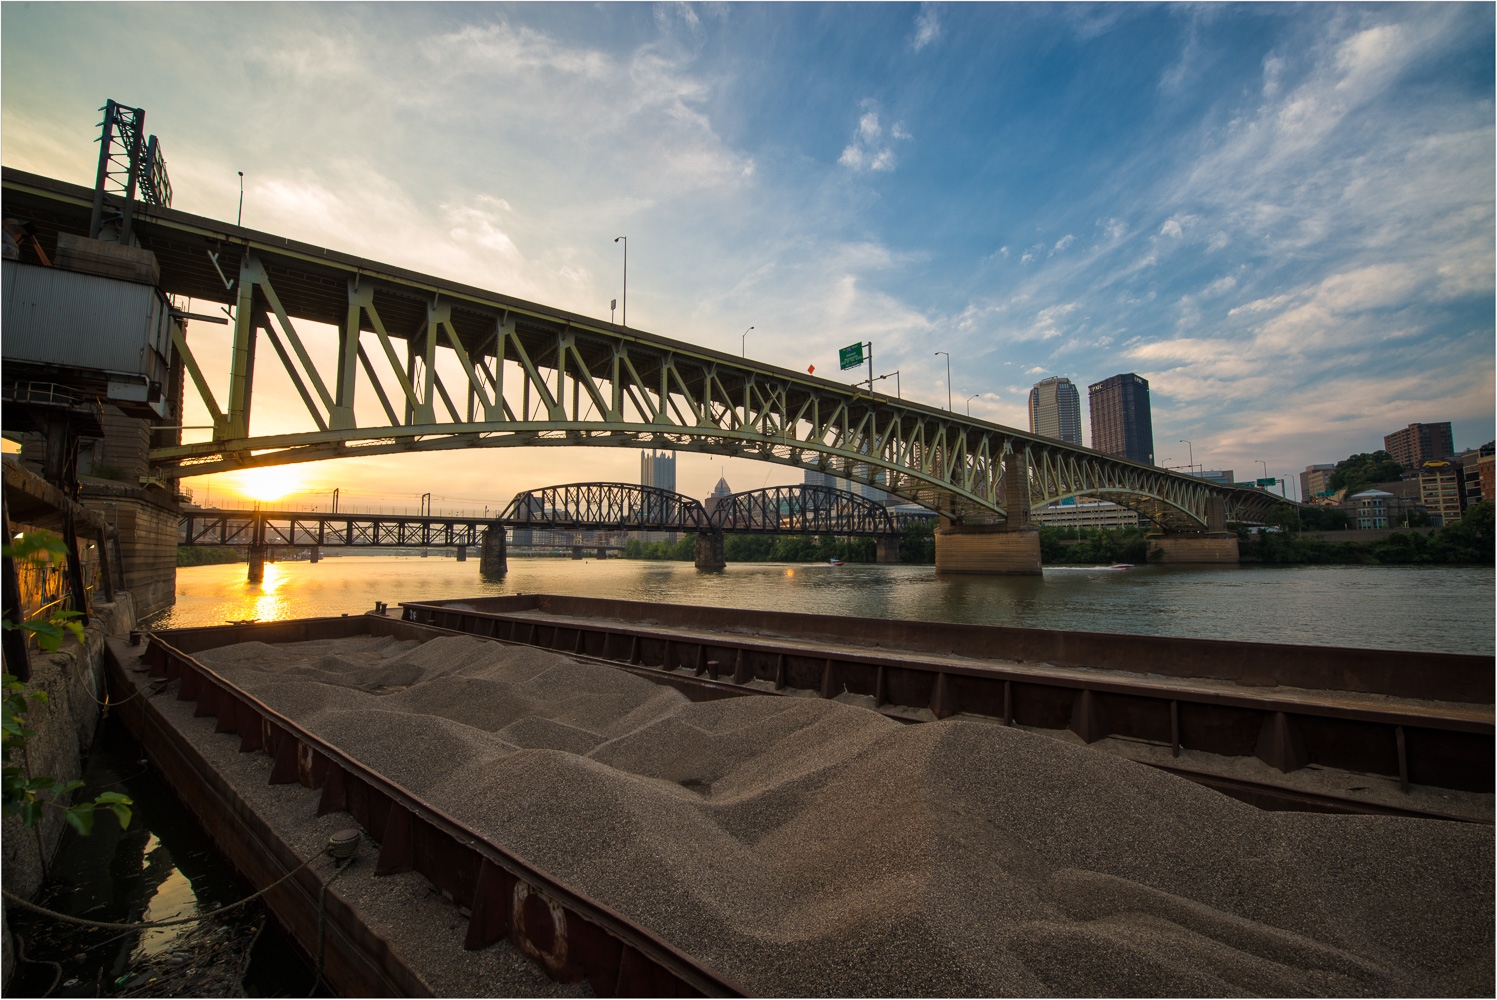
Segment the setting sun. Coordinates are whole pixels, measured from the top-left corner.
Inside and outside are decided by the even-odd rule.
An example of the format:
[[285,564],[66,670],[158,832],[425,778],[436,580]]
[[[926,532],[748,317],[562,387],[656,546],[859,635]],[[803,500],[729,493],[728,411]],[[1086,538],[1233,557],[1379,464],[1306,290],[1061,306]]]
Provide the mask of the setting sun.
[[305,482],[299,470],[285,467],[267,467],[239,471],[233,475],[233,482],[225,484],[247,498],[262,501],[272,501],[304,488]]

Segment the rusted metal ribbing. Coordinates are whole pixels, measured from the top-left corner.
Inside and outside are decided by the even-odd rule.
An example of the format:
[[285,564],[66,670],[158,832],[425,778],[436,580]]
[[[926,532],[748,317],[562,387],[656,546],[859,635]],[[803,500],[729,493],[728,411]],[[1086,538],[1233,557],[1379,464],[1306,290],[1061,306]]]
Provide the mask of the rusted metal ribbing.
[[881,664],[877,667],[875,686],[874,699],[876,708],[881,707],[887,702],[887,690],[886,667]]
[[1012,727],[1014,719],[1012,688],[1012,682],[1006,679],[1003,682],[1003,725]]
[[631,641],[628,660],[630,664],[638,665],[641,663],[640,656],[640,638],[638,633],[631,635]]
[[[384,831],[379,868],[397,868],[407,862],[458,901],[477,906],[476,890],[484,862],[502,869],[526,888],[523,900],[511,895],[510,932],[514,943],[552,973],[567,981],[586,977],[600,993],[621,991],[626,995],[680,995],[743,996],[743,989],[699,964],[655,935],[519,859],[451,817],[331,747],[179,651],[170,650],[187,671],[201,671],[205,692],[222,683],[226,695],[243,699],[261,715],[265,751],[275,758],[270,781],[311,782],[318,755],[326,758],[319,814],[342,805],[367,829]],[[525,923],[515,928],[515,912],[522,913]],[[304,747],[309,752],[307,767],[300,767]]]
[[957,713],[960,709],[959,700],[952,682],[944,672],[938,672],[933,687],[929,707],[937,719],[947,718]]
[[197,701],[200,684],[200,678],[197,672],[189,670],[182,673],[177,699],[187,701]]
[[580,627],[576,629],[576,636],[572,652],[577,653],[581,653],[584,640],[585,630]]
[[824,662],[819,693],[822,698],[830,699],[835,697],[842,692],[837,690],[834,661],[832,657],[827,657]]
[[264,734],[261,717],[252,704],[240,699],[236,699],[236,723],[238,732],[241,738],[240,751],[245,752],[261,750],[264,744]]
[[786,686],[786,653],[782,651],[777,654],[777,658],[774,684],[775,690],[783,690]]
[[347,799],[345,789],[345,772],[336,763],[329,761],[323,783],[317,811],[318,816],[347,810]]
[[1088,744],[1101,739],[1105,734],[1105,728],[1102,723],[1095,696],[1091,690],[1083,688],[1076,696],[1069,728]]
[[1264,719],[1255,750],[1255,756],[1286,774],[1310,763],[1309,756],[1298,730],[1284,711],[1264,712]]
[[661,660],[659,665],[661,669],[666,670],[671,669],[670,659],[673,647],[672,640],[665,639]]
[[740,647],[735,651],[734,667],[732,680],[736,684],[745,684],[752,679],[752,672],[745,656],[744,648]]
[[1179,758],[1181,750],[1178,700],[1171,700],[1169,704],[1172,751],[1172,757]]
[[1407,794],[1409,782],[1408,777],[1409,772],[1408,765],[1406,737],[1403,726],[1395,726],[1395,732],[1400,789]]
[[374,874],[380,876],[410,871],[414,866],[414,853],[412,839],[412,816],[410,811],[400,804],[392,802],[388,811],[385,825],[380,840],[381,848]]

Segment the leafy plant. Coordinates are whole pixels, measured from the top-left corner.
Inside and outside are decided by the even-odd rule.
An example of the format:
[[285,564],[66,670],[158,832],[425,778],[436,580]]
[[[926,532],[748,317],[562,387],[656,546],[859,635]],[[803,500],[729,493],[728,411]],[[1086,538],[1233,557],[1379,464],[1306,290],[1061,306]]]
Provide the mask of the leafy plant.
[[[68,824],[81,835],[91,834],[97,809],[109,809],[124,829],[130,823],[132,800],[119,792],[103,792],[92,801],[66,805],[58,800],[84,785],[81,780],[59,781],[50,776],[28,777],[24,753],[37,732],[27,725],[26,715],[34,703],[47,704],[46,692],[29,690],[15,676],[0,673],[3,684],[3,768],[0,772],[0,813],[18,816],[28,828],[40,822],[47,806],[63,810]],[[55,652],[69,633],[82,642],[84,638],[77,611],[58,611],[46,617],[15,624],[8,616],[1,623],[6,630],[21,629],[33,634],[44,652]],[[15,559],[38,559],[43,552],[50,558],[66,558],[66,542],[54,533],[39,531],[24,534],[0,548],[0,554]]]
[[[85,640],[81,625],[75,620],[82,615],[76,611],[57,611],[46,617],[17,623],[10,619],[11,609],[7,609],[7,615],[0,624],[6,631],[20,629],[35,636],[40,648],[47,653],[56,652],[66,635],[71,634],[81,643]],[[57,534],[47,531],[33,531],[21,535],[0,547],[0,555],[19,560],[40,561],[43,553],[51,560],[65,560],[68,555],[67,543]]]

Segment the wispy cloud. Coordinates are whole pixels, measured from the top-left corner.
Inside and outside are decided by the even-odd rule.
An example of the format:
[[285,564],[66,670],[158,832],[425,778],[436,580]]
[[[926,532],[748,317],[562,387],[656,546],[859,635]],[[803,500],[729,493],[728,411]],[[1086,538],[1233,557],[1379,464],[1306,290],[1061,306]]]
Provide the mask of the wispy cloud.
[[911,43],[913,50],[919,51],[936,40],[941,35],[941,26],[936,7],[928,3],[924,3],[915,19],[915,33]]
[[[896,156],[892,144],[885,140],[885,133],[876,101],[867,100],[863,102],[864,109],[850,142],[843,150],[837,162],[858,172],[871,171],[892,171],[896,164]],[[889,130],[888,139],[893,140],[908,140],[913,138],[901,123],[895,122]]]

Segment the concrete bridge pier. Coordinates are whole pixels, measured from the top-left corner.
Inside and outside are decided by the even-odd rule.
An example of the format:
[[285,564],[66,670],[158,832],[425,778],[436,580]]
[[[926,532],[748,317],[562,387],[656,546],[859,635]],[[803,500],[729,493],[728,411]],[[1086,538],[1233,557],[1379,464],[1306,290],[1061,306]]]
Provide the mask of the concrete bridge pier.
[[1038,526],[1029,523],[1030,495],[1027,462],[1021,457],[1010,453],[1005,460],[1004,483],[1007,512],[1005,524],[951,524],[945,518],[935,532],[935,560],[938,573],[1010,575],[1042,575],[1042,565]]
[[487,578],[502,578],[507,572],[507,549],[506,530],[502,525],[494,524],[482,531],[480,543],[480,576]]
[[582,560],[584,557],[584,550],[582,546],[578,545],[573,545],[571,548],[571,558],[574,560]]
[[247,579],[249,583],[262,583],[264,578],[264,567],[267,556],[267,546],[261,545],[253,545],[249,547],[248,558],[248,574]]
[[314,564],[320,562],[320,546],[312,546],[310,549],[309,558],[309,562]]
[[461,545],[457,547],[456,561],[461,562],[466,562],[467,558],[467,546]]
[[717,570],[725,568],[724,538],[721,532],[701,532],[696,535],[695,550],[695,566],[700,570]]
[[900,554],[899,550],[900,540],[899,536],[889,536],[876,538],[876,564],[898,564],[900,560]]
[[1167,533],[1150,539],[1149,555],[1151,560],[1167,564],[1218,564],[1237,565],[1240,559],[1239,544],[1236,534],[1225,529],[1225,498],[1211,497],[1206,500],[1206,523],[1204,531],[1189,533]]

